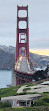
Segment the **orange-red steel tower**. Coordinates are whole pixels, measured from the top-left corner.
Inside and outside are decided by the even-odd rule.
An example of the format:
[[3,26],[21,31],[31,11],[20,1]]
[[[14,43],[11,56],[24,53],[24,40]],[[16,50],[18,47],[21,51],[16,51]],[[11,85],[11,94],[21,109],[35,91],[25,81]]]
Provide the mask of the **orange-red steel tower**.
[[[22,47],[25,48],[25,54],[28,60],[29,60],[29,34],[28,21],[28,6],[24,6],[26,7],[22,6],[23,7],[18,6],[17,7],[17,29],[16,42],[16,58],[15,63],[19,57],[20,53],[20,52],[24,52],[20,50],[23,50],[21,49]],[[23,11],[25,10],[27,14],[26,13],[26,17],[23,17],[23,14],[21,18],[19,15],[19,12],[20,10]],[[25,21],[26,23],[26,28],[23,28],[23,24],[21,29],[20,27],[19,29],[19,23]],[[24,35],[24,38],[21,36]],[[23,41],[24,41],[24,42],[23,43]]]

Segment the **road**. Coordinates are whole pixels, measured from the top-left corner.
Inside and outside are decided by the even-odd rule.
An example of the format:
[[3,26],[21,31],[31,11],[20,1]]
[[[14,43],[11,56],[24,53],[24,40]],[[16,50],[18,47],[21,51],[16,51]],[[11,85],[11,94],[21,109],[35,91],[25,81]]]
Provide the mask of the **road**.
[[30,67],[29,63],[27,59],[27,57],[21,57],[23,56],[19,57],[19,58],[16,64],[15,65],[15,70],[17,70],[21,72],[33,73],[35,72],[31,70]]

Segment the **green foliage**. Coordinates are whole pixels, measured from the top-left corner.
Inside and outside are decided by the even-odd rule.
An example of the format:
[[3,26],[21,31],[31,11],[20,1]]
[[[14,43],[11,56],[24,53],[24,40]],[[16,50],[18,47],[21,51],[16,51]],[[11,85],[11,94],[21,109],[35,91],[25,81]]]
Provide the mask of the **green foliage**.
[[46,79],[47,75],[46,76],[45,71],[41,70],[42,71],[38,70],[39,71],[35,72],[33,78],[37,81],[38,81],[40,77],[40,80],[45,79]]
[[39,94],[36,92],[27,92],[27,94]]
[[46,75],[48,71],[48,64],[46,69],[45,70]]
[[37,83],[28,82],[30,83],[25,83],[20,86],[22,86],[26,85],[26,87],[33,86]]
[[36,84],[31,82],[29,83],[28,83],[26,87],[34,86]]
[[46,93],[44,94],[49,94],[49,92],[43,92],[43,94]]
[[45,97],[44,99],[43,97],[43,101],[47,102],[48,104],[49,102],[49,98]]
[[0,99],[1,101],[1,96]]
[[[19,94],[18,95],[17,91],[22,85],[20,87],[20,85],[19,85],[14,87],[4,88],[0,89],[0,100],[1,98],[1,97],[5,97],[12,96],[21,95],[28,94],[30,92],[27,93],[26,91],[31,89],[29,88],[27,88],[23,90],[25,91]],[[23,84],[23,85],[27,85],[29,87],[29,86],[33,86],[34,84],[30,82],[31,83],[27,83]]]
[[31,88],[24,88],[23,91],[31,90]]
[[0,108],[2,108],[3,104],[4,103],[0,102]]
[[13,108],[6,108],[0,109],[0,111],[49,111],[49,106],[45,107],[46,106],[40,106],[36,107],[25,107]]
[[45,106],[49,106],[49,97],[43,97],[35,101],[34,105],[36,106],[40,106],[44,105]]
[[0,102],[0,108],[6,108],[11,107],[11,103],[9,102],[3,102],[5,103]]
[[16,96],[17,95],[16,91],[17,93],[18,88],[20,88],[20,86],[15,86],[17,87],[13,87],[0,89],[0,97],[4,97],[11,96]]

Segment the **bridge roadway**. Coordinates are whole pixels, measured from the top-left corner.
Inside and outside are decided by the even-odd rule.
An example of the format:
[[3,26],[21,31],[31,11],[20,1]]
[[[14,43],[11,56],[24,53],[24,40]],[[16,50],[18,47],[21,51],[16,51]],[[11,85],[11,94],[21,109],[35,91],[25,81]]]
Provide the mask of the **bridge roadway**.
[[29,61],[28,63],[27,57],[21,57],[23,56],[19,57],[19,58],[16,63],[12,74],[12,86],[13,86],[25,83],[26,82],[32,82],[34,73],[35,71],[33,69],[33,72],[30,68]]
[[31,70],[30,67],[29,63],[27,59],[27,57],[21,57],[23,56],[19,57],[19,58],[16,64],[15,65],[15,70],[19,71],[20,72],[24,72],[29,74],[33,74],[35,72]]

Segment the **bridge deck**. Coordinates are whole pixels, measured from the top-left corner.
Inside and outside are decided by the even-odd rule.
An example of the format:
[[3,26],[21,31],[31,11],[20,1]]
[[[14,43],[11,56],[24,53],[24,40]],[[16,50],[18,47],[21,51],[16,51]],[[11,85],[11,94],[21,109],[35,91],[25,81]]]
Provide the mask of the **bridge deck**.
[[29,73],[27,74],[32,73],[33,74],[35,72],[31,70],[30,67],[29,63],[26,57],[21,57],[23,56],[19,57],[19,58],[16,64],[15,65],[15,70],[19,71],[20,72]]
[[25,83],[26,81],[26,83],[31,82],[32,82],[35,70],[32,71],[30,68],[29,61],[28,63],[27,57],[21,57],[23,56],[19,57],[19,58],[16,63],[15,66],[16,67],[13,67],[12,80],[12,86],[14,86]]

